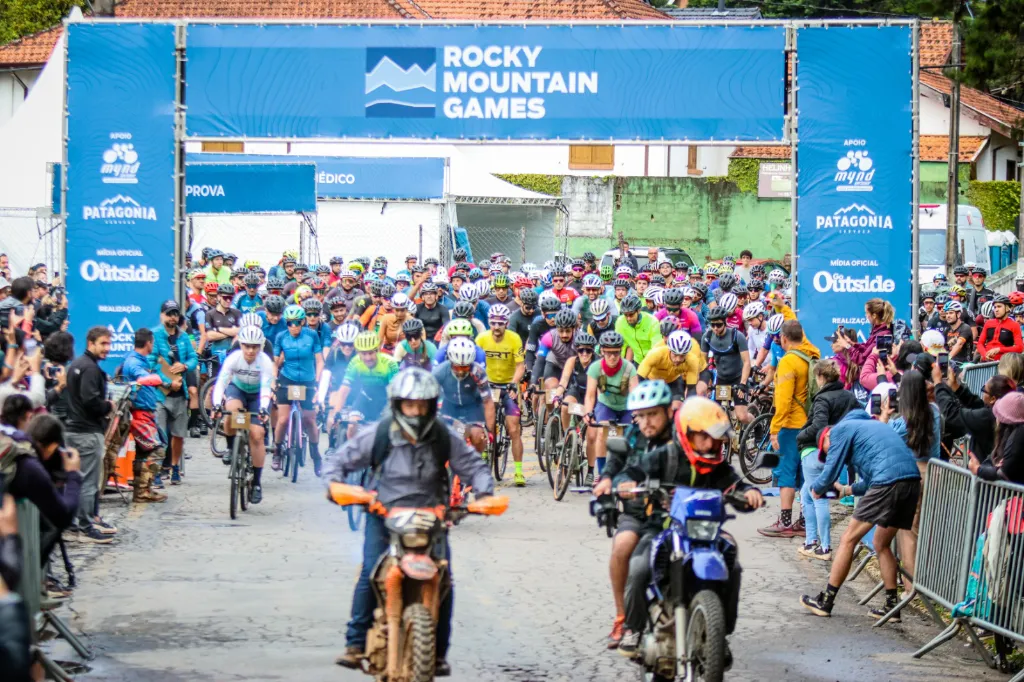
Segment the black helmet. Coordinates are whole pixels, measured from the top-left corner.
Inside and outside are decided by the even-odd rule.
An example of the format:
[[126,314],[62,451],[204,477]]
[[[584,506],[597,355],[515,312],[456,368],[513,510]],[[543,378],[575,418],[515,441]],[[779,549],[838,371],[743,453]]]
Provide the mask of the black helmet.
[[555,315],[555,323],[558,328],[575,328],[577,321],[576,315],[570,309],[562,309]]
[[751,278],[758,278],[763,279],[765,272],[765,268],[763,264],[755,264],[750,269]]
[[761,279],[753,279],[748,286],[749,291],[755,291],[760,292],[764,291],[765,287],[764,281]]
[[582,259],[583,261],[592,263],[597,261],[597,259],[594,253],[588,251],[583,254]]
[[454,259],[457,261],[465,261],[467,258],[467,254],[466,250],[462,248],[457,248],[454,253]]
[[738,297],[742,296],[746,296],[750,293],[748,287],[741,284],[737,284],[739,285],[734,286],[731,293],[735,294]]
[[686,262],[682,261],[676,261],[673,266],[675,270],[688,271],[690,266]]
[[600,346],[603,348],[620,348],[623,346],[624,342],[623,336],[614,331],[607,331],[600,335]]
[[540,309],[545,313],[557,312],[561,307],[561,302],[555,297],[551,295],[544,297],[540,302]]
[[237,277],[244,276],[249,272],[243,267],[239,267],[232,270],[232,277]]
[[206,260],[210,259],[214,249],[210,247],[204,247],[201,252],[202,258]]
[[1004,294],[997,294],[992,300],[993,304],[1002,304],[1007,306],[1011,306],[1011,302],[1009,297]]
[[659,327],[662,337],[666,338],[673,332],[679,330],[679,319],[671,315],[665,317],[661,322]]
[[297,261],[294,257],[290,256],[286,256],[284,257],[283,257],[281,262],[283,266],[284,265],[290,264],[295,265]]
[[232,295],[232,296],[236,293],[234,288],[231,284],[223,283],[219,285],[217,290],[218,296],[225,295]]
[[665,287],[666,283],[665,277],[659,274],[651,275],[649,284],[652,286],[660,286]]
[[719,286],[723,291],[728,292],[735,286],[737,281],[735,275],[728,273],[719,276]]
[[642,304],[640,298],[631,293],[626,296],[621,302],[620,307],[620,312],[624,314],[638,312],[641,310]]
[[276,277],[270,277],[267,281],[267,288],[279,290],[284,288],[285,282],[282,278]]
[[955,267],[953,271],[954,275],[969,275],[969,269],[965,266],[961,265]]
[[343,259],[339,256],[333,256],[335,257],[331,257],[329,261],[330,265],[334,265],[338,264],[339,265],[344,263]]
[[431,257],[429,257],[424,260],[424,265],[428,266],[433,265],[439,265],[439,262],[437,258]]
[[421,286],[420,293],[422,294],[431,293],[438,294],[438,288],[436,284],[432,282],[428,281]]
[[375,297],[381,297],[384,283],[378,280],[373,280],[369,282],[369,287],[371,295]]
[[233,262],[237,260],[237,256],[234,254],[225,252],[223,255],[224,260]]
[[307,316],[318,316],[322,313],[323,306],[322,302],[318,299],[314,297],[310,297],[302,302],[302,308],[307,314]]
[[282,314],[286,305],[284,298],[278,295],[269,295],[263,304],[266,312],[274,314]]
[[519,297],[522,304],[528,306],[534,307],[537,305],[538,297],[537,293],[533,289],[525,288],[520,291]]
[[586,263],[585,263],[584,259],[578,258],[579,259],[574,259],[571,263],[572,268],[573,267],[585,267]]
[[663,294],[663,302],[666,307],[677,307],[682,305],[684,296],[683,295],[683,290],[676,288],[666,290]]
[[424,327],[423,322],[417,318],[411,318],[404,321],[402,328],[402,332],[407,337],[418,337],[422,334]]
[[250,273],[244,276],[243,283],[246,288],[257,288],[260,283],[260,279],[258,275],[254,273]]
[[707,316],[707,321],[725,321],[729,317],[729,313],[726,309],[719,306],[710,309]]
[[706,284],[702,282],[692,283],[691,288],[699,292],[702,298],[706,300],[708,292],[708,288]]
[[982,267],[974,267],[970,272],[971,276],[976,275],[987,276],[987,270]]
[[397,292],[396,288],[392,283],[384,282],[381,288],[381,297],[388,299],[392,298]]
[[597,345],[597,339],[586,331],[581,329],[576,334],[574,338],[574,346],[578,349],[582,347],[592,348]]
[[304,271],[308,272],[309,270],[308,266],[305,264],[300,262],[296,262],[294,270],[297,272],[300,271]]
[[472,317],[475,311],[476,307],[472,302],[465,300],[461,300],[456,303],[452,309],[452,318],[463,318],[468,319]]

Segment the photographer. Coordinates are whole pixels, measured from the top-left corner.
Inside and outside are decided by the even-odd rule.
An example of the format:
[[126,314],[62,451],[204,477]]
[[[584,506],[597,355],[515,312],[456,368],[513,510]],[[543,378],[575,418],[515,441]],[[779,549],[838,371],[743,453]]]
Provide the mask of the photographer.
[[46,409],[63,422],[67,420],[69,407],[68,402],[68,395],[66,391],[67,379],[66,369],[74,357],[74,339],[72,335],[66,332],[60,331],[51,335],[45,343],[43,353],[44,360],[43,367],[43,375],[45,379],[46,397]]
[[909,339],[893,345],[890,352],[877,348],[871,352],[861,372],[860,380],[864,389],[871,391],[881,382],[899,383],[902,373],[910,370],[917,356],[924,352],[922,345],[917,340]]
[[972,393],[969,388],[961,384],[951,363],[944,377],[937,362],[932,369],[932,379],[934,383],[935,399],[943,418],[943,438],[947,445],[953,440],[970,435],[969,450],[982,461],[992,453],[995,437],[996,421],[992,408],[998,399],[1015,390],[1015,384],[1006,377],[998,374],[987,381],[980,397]]
[[45,406],[45,383],[40,373],[42,355],[34,338],[23,333],[18,327],[20,320],[19,316],[12,314],[9,318],[9,324],[5,330],[2,340],[4,347],[4,364],[3,371],[0,375],[0,406],[8,395],[21,394],[29,397],[34,407],[39,408]]
[[0,678],[7,682],[28,682],[34,679],[42,679],[33,673],[42,671],[33,670],[33,657],[31,653],[32,637],[27,607],[15,591],[20,583],[21,571],[21,541],[18,530],[14,496],[3,493],[2,477],[0,477],[0,552]]
[[68,302],[66,294],[62,288],[56,287],[48,294],[43,296],[34,326],[44,340],[53,334],[67,329],[68,313]]

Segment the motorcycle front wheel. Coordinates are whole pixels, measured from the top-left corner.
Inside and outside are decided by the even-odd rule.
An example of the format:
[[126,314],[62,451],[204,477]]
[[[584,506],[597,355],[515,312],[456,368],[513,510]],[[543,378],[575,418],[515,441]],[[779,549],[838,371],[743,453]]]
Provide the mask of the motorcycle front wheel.
[[686,634],[688,658],[685,679],[689,682],[722,682],[724,674],[726,635],[725,614],[721,600],[717,594],[710,590],[702,590],[695,595],[690,604]]
[[436,656],[434,620],[424,604],[410,604],[403,612],[403,626],[405,640],[403,648],[404,654],[402,666],[403,678],[409,682],[433,682]]

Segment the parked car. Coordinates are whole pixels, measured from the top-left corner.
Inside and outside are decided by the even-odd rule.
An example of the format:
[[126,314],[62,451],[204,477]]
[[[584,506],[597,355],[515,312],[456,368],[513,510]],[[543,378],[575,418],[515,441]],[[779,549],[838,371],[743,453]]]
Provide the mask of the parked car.
[[[658,260],[667,259],[674,264],[675,263],[681,261],[685,262],[690,267],[694,266],[694,261],[686,251],[681,249],[667,247],[658,249]],[[629,249],[630,252],[637,261],[639,267],[642,268],[648,263],[648,247],[644,246],[636,246]],[[620,256],[620,249],[613,249],[605,252],[602,257],[600,265],[602,266],[607,265],[614,266],[616,261]]]
[[[782,270],[787,278],[790,276],[788,255],[785,261],[771,258],[757,259],[752,259],[749,265],[763,265],[765,270],[765,276],[777,269]],[[712,260],[707,263],[721,264],[721,260]]]
[[[940,272],[945,272],[947,223],[948,207],[943,204],[922,204],[919,208],[919,238],[920,250],[918,280],[919,284],[931,284],[935,275]],[[993,270],[989,251],[988,236],[980,211],[974,206],[959,204],[958,209],[957,234],[957,253],[956,264],[973,263],[984,268],[991,274]]]

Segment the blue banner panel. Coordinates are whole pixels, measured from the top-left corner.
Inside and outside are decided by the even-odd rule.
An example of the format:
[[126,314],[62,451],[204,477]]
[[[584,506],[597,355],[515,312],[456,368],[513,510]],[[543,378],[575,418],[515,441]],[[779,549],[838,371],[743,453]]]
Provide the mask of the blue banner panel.
[[667,22],[663,25],[374,25],[368,26],[190,25],[187,40],[188,135],[201,137],[296,138],[392,138],[498,140],[780,140],[784,122],[785,29],[781,26],[686,27]]
[[894,304],[896,316],[912,324],[913,128],[913,75],[912,30],[911,26],[800,28],[797,35],[798,135],[797,155],[797,304],[808,338],[818,346],[840,325],[869,333],[863,305],[870,299],[880,297]]
[[62,182],[62,163],[54,163],[52,167],[51,200],[51,213],[54,215],[60,215],[62,208],[61,202]]
[[284,157],[276,155],[195,153],[187,155],[187,164],[207,162],[226,163],[279,163],[283,161],[312,162],[317,166],[317,197],[325,199],[363,199],[418,200],[441,199],[444,195],[444,172],[445,160],[441,158],[410,158],[388,157],[375,158],[310,156],[290,155]]
[[84,352],[87,329],[103,325],[113,331],[112,350],[104,368],[110,371],[133,349],[134,330],[154,324],[162,301],[174,297],[175,100],[176,84],[175,26],[167,24],[96,24],[74,23],[68,24],[66,250],[70,326],[78,353]]
[[186,165],[186,188],[185,197],[186,213],[193,214],[291,213],[316,211],[316,165],[312,163],[192,163]]

